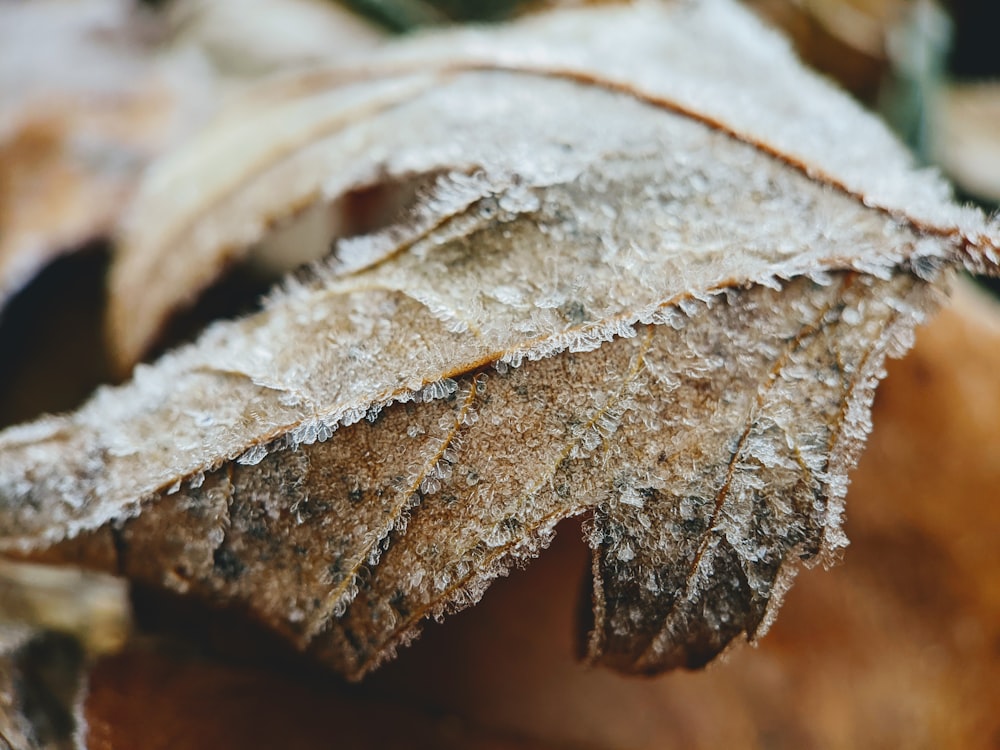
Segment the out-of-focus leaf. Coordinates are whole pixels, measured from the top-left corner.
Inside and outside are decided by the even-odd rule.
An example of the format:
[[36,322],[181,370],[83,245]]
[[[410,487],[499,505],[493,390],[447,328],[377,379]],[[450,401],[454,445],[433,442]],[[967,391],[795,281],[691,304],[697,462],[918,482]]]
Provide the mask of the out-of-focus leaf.
[[73,636],[89,654],[101,653],[121,648],[130,627],[125,583],[117,578],[82,570],[0,560],[0,623],[29,623],[37,629],[55,631]]
[[279,70],[347,58],[376,46],[385,36],[380,30],[328,0],[176,0],[166,10],[173,46],[180,47],[190,45],[202,50],[212,62],[217,73],[227,78],[250,79]]
[[956,84],[942,89],[930,105],[931,131],[931,153],[936,163],[967,193],[987,203],[1000,204],[1000,84],[984,82],[975,84]]
[[159,26],[124,0],[88,0],[84,2],[43,1],[0,4],[0,307],[55,256],[110,231],[142,168],[200,120],[208,108],[211,78],[196,55],[180,54],[162,58],[153,54]]
[[451,715],[437,715],[410,701],[387,701],[346,691],[340,686],[298,680],[259,669],[229,665],[149,645],[100,660],[89,676],[85,701],[80,711],[84,724],[80,734],[88,750],[122,750],[135,747],[154,750],[234,750],[238,748],[271,746],[299,750],[329,747],[332,737],[338,746],[361,750],[390,748],[502,750],[542,750],[549,745],[518,733],[494,732]]
[[887,48],[887,39],[897,25],[903,23],[910,3],[904,0],[745,0],[745,4],[778,28],[789,37],[804,62],[832,77],[848,90],[865,102],[874,103],[892,65]]
[[17,682],[20,676],[16,663],[16,654],[30,638],[30,630],[27,626],[15,627],[0,626],[0,744],[3,750],[33,750],[40,747],[29,721],[24,715],[23,698],[19,693]]

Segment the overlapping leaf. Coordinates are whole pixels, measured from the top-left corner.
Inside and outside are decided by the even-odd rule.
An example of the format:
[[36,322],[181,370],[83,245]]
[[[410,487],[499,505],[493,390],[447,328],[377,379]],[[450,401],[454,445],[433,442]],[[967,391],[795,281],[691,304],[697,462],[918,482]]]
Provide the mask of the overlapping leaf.
[[[741,633],[752,639],[765,628],[799,560],[825,556],[844,543],[839,525],[846,478],[868,426],[867,409],[886,354],[901,354],[955,264],[987,268],[996,261],[997,235],[978,215],[951,207],[934,177],[918,174],[881,128],[795,65],[782,45],[726,1],[569,13],[503,32],[428,38],[370,65],[364,73],[321,72],[264,90],[183,154],[153,171],[130,218],[113,287],[112,325],[124,364],[141,355],[171,312],[229,263],[274,240],[268,229],[304,210],[321,248],[347,232],[336,213],[350,194],[388,184],[396,197],[413,195],[410,211],[380,231],[336,242],[334,256],[272,295],[260,314],[214,325],[194,344],[137,369],[128,385],[101,391],[76,414],[38,421],[0,434],[0,549],[106,567],[137,580],[244,608],[295,644],[350,676],[359,677],[413,636],[422,620],[473,603],[494,577],[539,552],[561,519],[589,511],[587,536],[594,553],[594,615],[588,657],[629,672],[703,664]],[[705,54],[724,47],[732,58]]]

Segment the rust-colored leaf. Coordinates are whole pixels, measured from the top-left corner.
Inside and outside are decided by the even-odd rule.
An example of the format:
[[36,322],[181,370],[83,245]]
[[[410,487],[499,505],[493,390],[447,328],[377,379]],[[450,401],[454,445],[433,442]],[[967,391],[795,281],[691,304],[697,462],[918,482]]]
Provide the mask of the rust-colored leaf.
[[335,737],[337,745],[360,749],[401,748],[500,750],[543,750],[550,746],[517,733],[493,732],[454,716],[436,716],[408,703],[348,694],[342,687],[296,680],[264,670],[214,663],[189,653],[135,646],[124,653],[102,659],[89,674],[86,696],[80,714],[82,721],[81,738],[88,750],[116,750],[138,746],[147,750],[225,750],[254,746],[276,746],[297,750],[327,747]]
[[[422,622],[477,601],[491,580],[548,545],[558,520],[586,513],[585,534],[593,553],[594,622],[587,641],[588,660],[631,673],[700,666],[741,635],[753,641],[767,627],[800,559],[828,560],[845,542],[840,526],[847,478],[868,428],[868,407],[886,355],[903,353],[955,267],[993,268],[1000,237],[978,214],[949,205],[937,179],[911,170],[906,155],[876,123],[794,64],[787,50],[739,9],[720,0],[563,14],[507,30],[426,39],[387,53],[363,75],[320,73],[260,92],[200,141],[153,170],[127,224],[125,251],[113,282],[112,325],[124,364],[140,356],[172,310],[206,284],[224,264],[275,238],[265,230],[307,208],[317,217],[356,191],[388,183],[394,196],[414,194],[412,209],[383,230],[337,243],[334,258],[287,282],[255,316],[212,326],[197,342],[136,370],[131,383],[101,392],[75,414],[44,419],[0,433],[0,550],[103,567],[140,582],[246,610],[297,647],[352,678],[359,678],[415,636]],[[339,233],[332,223],[319,233],[322,248]]]

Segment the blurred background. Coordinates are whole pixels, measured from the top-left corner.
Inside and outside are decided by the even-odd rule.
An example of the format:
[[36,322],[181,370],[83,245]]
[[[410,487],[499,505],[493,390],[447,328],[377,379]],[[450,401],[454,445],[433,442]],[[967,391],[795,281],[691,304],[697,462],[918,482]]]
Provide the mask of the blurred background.
[[[98,383],[116,380],[107,362],[99,318],[103,313],[103,281],[109,257],[108,238],[144,167],[203,126],[224,103],[266,76],[311,65],[348,60],[386,43],[394,36],[436,26],[469,22],[494,22],[582,2],[545,0],[148,0],[23,0],[0,3],[0,351],[9,354],[0,359],[0,426],[76,406]],[[889,123],[923,163],[939,168],[953,181],[958,197],[992,211],[1000,204],[1000,50],[996,39],[1000,8],[990,0],[745,0],[747,6],[788,35],[804,62],[833,79]],[[239,266],[191,310],[175,320],[154,354],[195,334],[208,320],[249,310],[275,278]]]

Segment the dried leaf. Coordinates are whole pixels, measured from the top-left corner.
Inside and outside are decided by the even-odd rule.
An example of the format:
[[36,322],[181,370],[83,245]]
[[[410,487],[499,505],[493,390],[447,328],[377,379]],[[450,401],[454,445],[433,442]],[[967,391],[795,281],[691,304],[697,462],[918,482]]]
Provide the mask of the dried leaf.
[[[1000,401],[995,374],[1000,362],[1000,310],[995,303],[977,304],[959,287],[956,303],[918,333],[915,348],[905,359],[891,363],[874,405],[874,430],[851,484],[847,525],[852,544],[843,564],[831,571],[807,571],[788,597],[777,623],[758,648],[731,653],[722,667],[647,681],[587,668],[574,660],[570,627],[577,591],[567,584],[585,571],[587,553],[573,527],[563,528],[550,549],[528,569],[496,584],[479,607],[430,630],[406,655],[359,686],[336,686],[260,667],[238,667],[168,650],[135,649],[101,661],[90,677],[84,711],[91,748],[148,747],[161,738],[171,748],[226,750],[256,743],[310,748],[327,746],[331,736],[354,748],[415,747],[759,748],[816,747],[843,750],[866,746],[993,748],[1000,726],[1000,666],[994,656],[1000,629],[1000,551],[994,538],[1000,515],[997,502]],[[258,652],[247,648],[244,659],[259,660]],[[245,630],[223,633],[229,642]]]
[[93,0],[77,3],[45,1],[0,4],[0,307],[54,257],[110,231],[142,168],[200,121],[208,109],[210,82],[198,57],[188,54],[156,55],[154,42],[159,29],[151,18],[139,14],[128,0]]
[[[259,94],[268,114],[225,121],[202,141],[153,172],[129,221],[128,248],[116,276],[113,316],[124,362],[138,355],[177,302],[205,285],[225,260],[264,240],[267,224],[382,182],[418,186],[411,215],[379,232],[338,243],[336,258],[275,293],[257,316],[213,326],[194,344],[138,369],[129,385],[101,391],[75,415],[48,418],[0,434],[0,550],[104,567],[145,583],[244,608],[287,639],[350,677],[358,678],[414,636],[422,621],[477,601],[491,580],[547,545],[558,520],[590,511],[586,536],[593,550],[594,614],[588,658],[631,673],[701,665],[741,634],[753,640],[766,628],[799,559],[828,559],[844,542],[840,522],[847,475],[868,429],[868,407],[886,355],[902,353],[956,264],[987,268],[996,263],[997,229],[945,202],[940,182],[911,170],[906,155],[876,123],[794,64],[787,50],[735,6],[720,1],[558,15],[505,31],[430,38],[396,52],[361,81],[330,89],[337,72]],[[733,52],[724,59],[704,55],[722,46]],[[747,82],[768,81],[750,98]]]
[[[878,122],[796,64],[785,45],[736,8],[714,0],[699,8],[677,3],[636,8],[550,14],[499,30],[454,32],[388,48],[361,69],[335,69],[275,82],[235,107],[191,146],[156,165],[125,221],[120,260],[111,280],[110,332],[120,363],[128,368],[146,352],[173,310],[191,300],[227,266],[269,243],[269,230],[304,212],[315,240],[296,255],[325,256],[331,239],[348,232],[339,202],[356,190],[396,181],[420,182],[443,172],[483,173],[476,180],[440,185],[403,227],[379,240],[339,248],[356,265],[413,240],[436,225],[461,215],[477,201],[502,192],[513,176],[524,172],[527,186],[563,181],[595,159],[628,145],[630,120],[592,107],[624,101],[635,119],[646,113],[706,125],[735,150],[810,176],[818,189],[831,184],[932,234],[960,235],[965,243],[981,242],[982,218],[947,204],[948,188],[931,174],[914,175],[909,156]],[[704,42],[732,51],[725,56],[705,53]],[[835,228],[820,220],[810,231]],[[557,99],[539,104],[546,93]],[[741,152],[738,141],[754,146]]]
[[875,399],[872,434],[850,484],[846,525],[852,544],[835,570],[805,570],[789,593],[776,623],[757,649],[740,649],[700,673],[671,674],[655,680],[635,680],[575,663],[569,629],[577,592],[566,584],[584,570],[586,555],[567,528],[528,570],[496,583],[478,607],[429,630],[404,657],[371,676],[362,687],[390,702],[417,703],[436,715],[448,715],[510,735],[531,737],[555,747],[633,748],[810,747],[844,750],[861,747],[995,748],[1000,726],[1000,662],[995,658],[1000,626],[1000,547],[995,543],[1000,514],[995,494],[1000,478],[1000,393],[995,384],[1000,360],[1000,308],[995,301],[974,299],[957,284],[955,303],[917,333],[915,348],[903,360],[893,361]]

